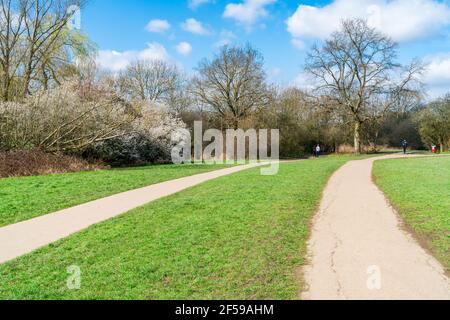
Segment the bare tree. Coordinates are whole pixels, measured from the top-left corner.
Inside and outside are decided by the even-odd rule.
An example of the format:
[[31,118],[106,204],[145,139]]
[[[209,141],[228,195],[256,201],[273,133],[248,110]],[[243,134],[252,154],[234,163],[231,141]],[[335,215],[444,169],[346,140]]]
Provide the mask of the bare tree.
[[22,98],[34,91],[47,88],[51,80],[59,82],[59,71],[72,64],[71,60],[76,53],[87,50],[84,46],[87,39],[78,32],[69,30],[68,25],[73,13],[69,9],[73,6],[81,7],[83,0],[0,0],[0,90],[2,101],[8,101],[15,97]]
[[23,91],[22,95],[25,96],[30,93],[31,82],[36,72],[43,71],[39,69],[48,57],[49,52],[54,50],[54,45],[64,34],[67,28],[68,23],[71,17],[70,7],[74,5],[80,7],[82,3],[78,0],[27,0],[22,2],[25,10],[24,19],[24,24],[26,40],[27,45],[24,63],[23,86]]
[[422,66],[415,61],[409,66],[403,67],[395,62],[396,58],[397,46],[389,37],[370,27],[365,20],[358,19],[342,21],[342,29],[332,34],[322,47],[314,46],[308,55],[306,65],[306,71],[318,81],[318,91],[336,100],[338,106],[351,117],[354,129],[354,145],[356,154],[361,152],[361,131],[365,123],[384,116],[386,112],[401,104],[401,99],[405,97],[407,93],[417,92],[419,83],[418,76],[422,70]]
[[198,67],[198,75],[193,82],[193,92],[200,102],[210,107],[222,117],[227,124],[237,129],[240,122],[257,110],[268,105],[270,100],[270,96],[265,81],[265,73],[263,69],[263,59],[261,54],[249,46],[243,47],[232,47],[224,46],[212,61],[207,60],[203,60]]
[[174,90],[179,88],[181,80],[181,76],[177,67],[161,60],[139,60],[130,64],[127,68],[121,75],[119,80],[121,89],[129,98],[156,103],[165,103],[170,100]]
[[2,100],[6,101],[10,100],[11,88],[15,75],[18,71],[19,67],[20,55],[24,53],[20,48],[22,37],[25,31],[23,22],[25,17],[26,12],[24,4],[21,2],[9,0],[0,0],[0,47],[1,87],[1,94]]

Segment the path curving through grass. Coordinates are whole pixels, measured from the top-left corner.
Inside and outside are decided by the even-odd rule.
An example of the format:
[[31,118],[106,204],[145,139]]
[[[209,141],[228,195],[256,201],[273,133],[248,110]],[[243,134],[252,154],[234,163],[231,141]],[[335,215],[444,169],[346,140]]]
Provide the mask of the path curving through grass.
[[185,165],[181,166],[171,165],[162,165],[160,166],[152,166],[121,169],[103,170],[87,172],[60,174],[41,176],[0,179],[0,227],[16,223],[88,202],[123,192],[162,182],[224,168],[226,166],[194,165]]
[[391,203],[395,207],[410,230],[412,230],[422,243],[436,255],[444,265],[450,272],[450,156],[422,158],[385,160],[376,162],[374,166],[374,175],[376,184],[384,191]]
[[[392,158],[408,158],[402,154],[349,162],[334,174],[325,190],[319,212],[314,221],[313,232],[309,245],[310,264],[304,269],[308,286],[302,297],[306,299],[319,300],[385,300],[450,299],[450,280],[445,274],[445,269],[435,258],[425,251],[413,237],[402,228],[402,222],[381,192],[372,181],[372,170],[374,161]],[[401,190],[414,196],[413,189],[420,189],[412,178],[415,173],[411,171],[409,183],[414,185],[410,188]],[[409,160],[385,160],[406,164],[404,161],[413,161]],[[436,192],[444,192],[448,187],[441,186]],[[396,175],[402,174],[399,170]]]
[[[322,159],[282,164],[278,176],[260,176],[260,169],[253,169],[211,181],[149,204],[118,217],[100,224],[25,256],[0,266],[0,299],[296,299],[300,289],[297,268],[305,262],[306,242],[309,236],[309,223],[320,200],[322,191],[330,176],[352,157],[331,157]],[[81,286],[79,290],[71,290],[66,287],[68,266],[78,266],[81,272]]]

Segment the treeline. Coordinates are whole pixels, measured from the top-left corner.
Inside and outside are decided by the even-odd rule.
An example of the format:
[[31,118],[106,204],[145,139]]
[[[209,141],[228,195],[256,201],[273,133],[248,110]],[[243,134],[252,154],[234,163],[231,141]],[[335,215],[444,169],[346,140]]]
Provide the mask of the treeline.
[[304,72],[309,75],[315,89],[307,91],[296,88],[279,88],[269,83],[266,76],[263,55],[249,45],[223,47],[210,59],[201,60],[193,76],[186,75],[174,65],[165,61],[147,60],[134,61],[117,75],[97,68],[95,47],[81,31],[70,28],[71,6],[83,6],[81,1],[59,0],[1,0],[0,25],[0,151],[39,150],[49,153],[73,155],[118,166],[170,161],[170,151],[175,142],[172,133],[179,128],[192,128],[194,121],[202,120],[205,128],[267,128],[280,129],[281,139],[280,151],[283,158],[294,158],[310,154],[314,145],[320,144],[328,152],[352,152],[375,151],[382,146],[398,148],[402,139],[407,139],[413,148],[428,148],[436,144],[443,150],[448,149],[450,137],[449,121],[450,96],[428,103],[424,99],[420,78],[423,67],[417,62],[403,67],[395,61],[397,46],[390,39],[369,26],[363,20],[348,20],[321,46],[310,49]]

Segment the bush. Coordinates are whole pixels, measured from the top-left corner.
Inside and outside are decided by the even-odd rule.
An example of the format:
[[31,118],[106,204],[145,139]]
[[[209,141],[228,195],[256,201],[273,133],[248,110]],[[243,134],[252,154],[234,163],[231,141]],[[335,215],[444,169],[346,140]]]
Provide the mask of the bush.
[[0,102],[0,150],[6,151],[30,149],[40,149],[50,152],[79,152],[101,141],[107,140],[123,134],[126,128],[135,118],[135,113],[131,106],[120,99],[111,90],[100,85],[86,89],[79,86],[76,81],[69,81],[54,89],[37,92],[20,103],[16,102]]
[[95,158],[114,166],[140,165],[171,162],[171,148],[179,142],[177,141],[171,141],[172,134],[181,128],[185,128],[185,124],[179,119],[168,112],[163,108],[144,104],[141,108],[140,115],[133,121],[128,129],[128,133],[122,136],[99,143],[94,147],[89,150],[86,156]]
[[40,150],[34,150],[30,151],[0,152],[0,178],[10,177],[42,175],[49,174],[73,172],[93,170],[104,169],[108,167],[98,163],[93,164],[79,158],[61,154],[53,154],[44,152]]
[[11,102],[4,103],[0,102],[0,151],[29,150],[37,149],[52,153],[74,154],[89,159],[101,160],[114,166],[136,165],[165,162],[169,161],[172,144],[170,140],[172,131],[185,127],[184,123],[172,114],[163,106],[142,101],[126,101],[120,98],[104,84],[97,85],[86,88],[72,81],[51,90],[41,91],[27,98],[23,103]]
[[147,164],[162,163],[170,160],[170,150],[167,145],[142,133],[132,134],[110,140],[97,145],[94,149],[87,152],[86,156],[99,159],[113,166],[142,165]]

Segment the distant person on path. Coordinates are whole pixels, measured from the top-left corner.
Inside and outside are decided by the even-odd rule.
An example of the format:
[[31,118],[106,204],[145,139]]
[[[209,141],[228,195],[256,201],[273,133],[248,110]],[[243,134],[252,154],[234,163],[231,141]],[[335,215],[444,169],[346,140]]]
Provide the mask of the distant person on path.
[[408,144],[407,140],[404,139],[402,142],[403,153],[406,155],[407,153]]
[[315,149],[316,157],[319,158],[321,154],[321,149],[320,145],[317,145]]

